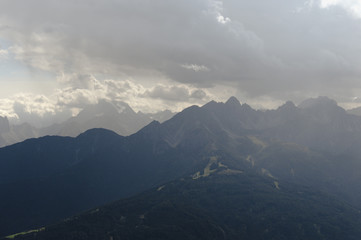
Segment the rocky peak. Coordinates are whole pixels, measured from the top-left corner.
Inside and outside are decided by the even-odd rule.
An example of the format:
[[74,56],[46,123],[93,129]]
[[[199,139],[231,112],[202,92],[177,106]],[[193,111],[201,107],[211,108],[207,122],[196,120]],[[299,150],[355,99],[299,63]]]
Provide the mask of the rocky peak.
[[236,97],[233,96],[231,97],[227,100],[225,104],[229,106],[232,106],[237,107],[241,106],[241,105],[239,101]]

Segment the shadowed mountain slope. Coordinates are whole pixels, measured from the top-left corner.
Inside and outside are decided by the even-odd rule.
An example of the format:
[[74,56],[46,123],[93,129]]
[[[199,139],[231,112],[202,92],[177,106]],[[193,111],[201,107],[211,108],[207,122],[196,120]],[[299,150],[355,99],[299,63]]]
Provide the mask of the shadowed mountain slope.
[[19,236],[14,239],[40,240],[45,239],[114,239],[165,239],[250,239],[254,240],[261,239],[335,239],[355,240],[361,238],[361,231],[359,227],[361,223],[360,212],[346,204],[338,201],[324,194],[305,187],[287,184],[282,184],[282,188],[276,187],[270,179],[247,173],[237,172],[228,172],[224,169],[219,169],[209,176],[196,179],[189,178],[183,179],[164,185],[131,198],[122,200],[71,218],[54,225],[46,227],[39,232]]

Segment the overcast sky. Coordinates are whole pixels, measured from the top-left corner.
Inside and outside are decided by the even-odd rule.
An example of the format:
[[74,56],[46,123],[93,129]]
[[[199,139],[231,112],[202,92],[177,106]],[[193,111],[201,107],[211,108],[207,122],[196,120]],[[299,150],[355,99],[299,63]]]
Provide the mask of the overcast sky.
[[0,0],[0,116],[7,116],[13,119],[42,122],[65,119],[87,104],[95,104],[100,99],[127,102],[133,109],[148,112],[169,109],[176,111],[193,104],[202,104],[210,100],[223,101],[233,95],[256,108],[275,108],[289,99],[297,103],[307,98],[325,95],[338,101],[340,105],[349,108],[361,105],[361,1],[357,0],[262,0],[101,0]]

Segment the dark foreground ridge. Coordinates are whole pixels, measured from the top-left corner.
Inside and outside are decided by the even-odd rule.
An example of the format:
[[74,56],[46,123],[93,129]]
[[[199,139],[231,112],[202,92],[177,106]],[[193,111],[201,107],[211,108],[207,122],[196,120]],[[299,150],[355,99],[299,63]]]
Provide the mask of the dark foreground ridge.
[[58,224],[47,227],[41,231],[17,237],[14,239],[30,240],[65,239],[69,240],[90,239],[136,240],[155,239],[163,240],[174,239],[241,239],[249,240],[268,239],[291,239],[296,240],[313,239],[358,240],[361,236],[361,227],[360,213],[353,208],[328,196],[305,187],[287,184],[282,184],[283,188],[277,188],[270,179],[254,175],[219,169],[208,177],[182,179],[159,187],[131,198],[119,201],[66,220]]

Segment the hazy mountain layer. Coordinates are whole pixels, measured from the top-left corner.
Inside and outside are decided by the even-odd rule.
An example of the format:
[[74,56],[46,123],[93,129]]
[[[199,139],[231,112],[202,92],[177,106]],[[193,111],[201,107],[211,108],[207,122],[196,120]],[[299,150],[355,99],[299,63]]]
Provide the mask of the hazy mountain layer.
[[361,116],[361,107],[356,107],[358,108],[355,108],[347,110],[348,113],[351,114],[359,116]]
[[67,136],[75,137],[89,129],[98,128],[103,128],[111,130],[123,136],[127,136],[136,132],[154,120],[162,122],[171,118],[175,114],[169,111],[164,111],[152,114],[151,113],[145,114],[140,112],[136,113],[125,102],[119,102],[116,104],[104,101],[100,101],[97,105],[89,105],[82,110],[78,115],[63,122],[58,124],[54,124],[48,127],[39,129],[33,127],[28,124],[16,125],[11,126],[6,118],[0,117],[0,147],[9,145],[29,139],[48,135]]
[[111,130],[123,136],[127,136],[136,132],[146,125],[153,121],[147,116],[135,113],[129,106],[128,104],[121,102],[116,105],[105,101],[100,101],[98,104],[85,107],[77,116],[70,119],[63,123],[51,126],[47,128],[40,130],[40,135],[51,135],[70,136],[75,137],[87,130],[94,128],[103,128]]
[[6,117],[1,117],[0,115],[0,147],[1,147],[13,144],[19,142],[24,141],[25,139],[38,137],[39,135],[38,129],[35,128],[26,123],[19,125],[11,125]]

